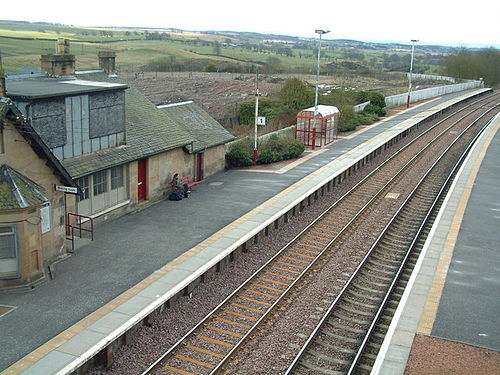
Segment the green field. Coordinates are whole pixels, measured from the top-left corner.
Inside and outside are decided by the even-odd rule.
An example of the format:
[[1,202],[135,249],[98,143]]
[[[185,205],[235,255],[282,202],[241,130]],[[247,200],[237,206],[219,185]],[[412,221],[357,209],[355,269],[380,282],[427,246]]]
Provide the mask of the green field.
[[[203,70],[210,66],[218,71],[250,72],[257,67],[262,71],[273,73],[299,73],[314,74],[316,67],[316,40],[304,40],[292,38],[294,44],[266,43],[262,41],[272,36],[248,33],[230,33],[220,34],[165,30],[86,28],[69,26],[0,21],[0,49],[4,70],[9,73],[14,73],[26,68],[39,68],[40,54],[55,53],[55,41],[59,38],[65,38],[71,41],[70,52],[76,56],[78,70],[94,69],[98,67],[97,54],[99,50],[114,50],[117,54],[117,67],[119,71],[130,72],[146,71]],[[321,69],[328,74],[338,71],[360,73],[374,73],[392,71],[406,71],[409,63],[409,49],[404,46],[393,46],[387,45],[374,47],[370,44],[353,41],[323,41]],[[443,51],[427,51],[415,53],[415,69],[419,68],[419,58],[421,61],[420,70],[429,72],[439,70],[437,62]],[[425,63],[433,59],[433,63]]]

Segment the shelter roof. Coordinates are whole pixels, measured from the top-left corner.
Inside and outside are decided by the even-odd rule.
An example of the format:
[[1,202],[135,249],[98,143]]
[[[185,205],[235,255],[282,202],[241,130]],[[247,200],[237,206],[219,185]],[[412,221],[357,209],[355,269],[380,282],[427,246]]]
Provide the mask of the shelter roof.
[[[340,112],[339,111],[338,108],[334,106],[320,105],[317,106],[318,112],[318,114],[323,117],[328,117]],[[305,109],[300,112],[299,115],[304,112],[315,112],[315,107],[311,107],[306,109]]]

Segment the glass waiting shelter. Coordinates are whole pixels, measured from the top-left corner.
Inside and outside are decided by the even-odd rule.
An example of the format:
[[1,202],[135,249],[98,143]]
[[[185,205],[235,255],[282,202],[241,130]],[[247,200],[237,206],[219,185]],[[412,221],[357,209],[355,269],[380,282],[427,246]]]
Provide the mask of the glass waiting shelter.
[[315,106],[301,111],[297,115],[296,138],[305,144],[305,146],[313,149],[327,145],[334,141],[336,139],[337,127],[339,121],[340,113],[336,106],[317,105],[317,111],[315,114]]

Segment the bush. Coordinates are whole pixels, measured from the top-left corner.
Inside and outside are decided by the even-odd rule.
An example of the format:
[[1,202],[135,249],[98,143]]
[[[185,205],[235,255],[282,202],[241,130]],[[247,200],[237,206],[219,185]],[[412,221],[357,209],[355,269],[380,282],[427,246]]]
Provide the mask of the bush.
[[290,138],[286,140],[286,149],[283,155],[283,159],[290,159],[298,157],[305,151],[305,147],[303,143],[298,140],[293,138]]
[[[275,135],[273,135],[261,144],[259,146],[257,164],[267,164],[298,157],[304,152],[305,146],[299,141],[293,138],[281,138]],[[226,154],[226,159],[230,166],[237,167],[250,166],[253,162],[253,145],[250,140],[247,142],[234,144]]]
[[385,116],[386,114],[386,113],[385,109],[380,107],[381,106],[375,105],[370,103],[365,107],[363,111],[366,113],[370,114],[374,114],[378,116]]
[[257,163],[260,164],[268,164],[281,160],[279,154],[267,148],[263,148],[258,154],[258,158]]
[[241,144],[237,144],[232,146],[225,156],[226,159],[231,166],[237,167],[250,166],[253,162],[253,154],[252,149],[247,146],[249,145]]

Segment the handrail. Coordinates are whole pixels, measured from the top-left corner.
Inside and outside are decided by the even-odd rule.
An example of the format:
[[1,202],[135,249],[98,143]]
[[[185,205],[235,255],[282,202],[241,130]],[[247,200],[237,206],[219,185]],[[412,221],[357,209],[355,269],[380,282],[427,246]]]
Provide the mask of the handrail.
[[[75,229],[79,231],[79,237],[82,238],[82,231],[86,232],[90,232],[92,242],[94,238],[94,227],[93,218],[87,216],[74,213],[67,213],[67,225],[66,223],[67,231],[71,232],[67,234],[71,237],[67,238],[69,240],[71,240],[72,244],[72,251],[74,251],[74,245]],[[90,229],[82,227],[82,223],[89,222],[90,224]],[[72,225],[71,218],[74,217],[77,225]]]

